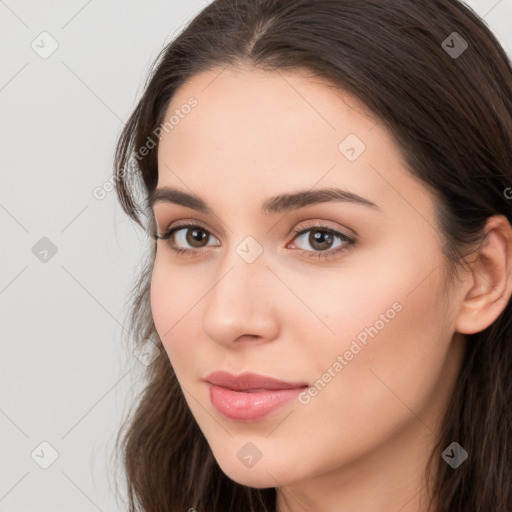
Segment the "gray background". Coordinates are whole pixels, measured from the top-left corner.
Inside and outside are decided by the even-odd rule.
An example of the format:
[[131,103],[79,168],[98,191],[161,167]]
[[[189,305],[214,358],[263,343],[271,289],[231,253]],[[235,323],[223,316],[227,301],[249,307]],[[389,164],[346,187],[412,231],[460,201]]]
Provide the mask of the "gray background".
[[[125,216],[112,191],[99,200],[92,193],[111,178],[114,143],[142,91],[143,82],[155,56],[207,2],[203,0],[118,0],[26,1],[0,0],[1,65],[0,70],[1,132],[0,243],[1,379],[0,426],[1,430],[0,511],[119,511],[127,508],[113,497],[114,482],[107,466],[120,419],[140,385],[141,362],[126,348],[121,337],[127,323],[127,295],[150,240]],[[483,17],[512,56],[512,0],[475,0],[467,2]],[[59,44],[54,53],[44,59],[52,44]],[[44,237],[50,240],[57,252],[50,251]],[[59,456],[52,462],[53,449]]]

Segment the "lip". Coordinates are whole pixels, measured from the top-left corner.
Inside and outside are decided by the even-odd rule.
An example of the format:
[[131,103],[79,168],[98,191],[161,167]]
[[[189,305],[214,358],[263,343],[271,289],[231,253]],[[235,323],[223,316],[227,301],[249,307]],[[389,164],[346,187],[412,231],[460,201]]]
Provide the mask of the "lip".
[[227,419],[242,422],[256,421],[266,416],[295,398],[302,391],[309,386],[305,382],[288,382],[269,377],[248,372],[236,376],[224,371],[210,373],[204,380],[208,383],[211,401],[215,408]]
[[238,391],[274,390],[291,389],[309,386],[304,382],[289,382],[280,380],[262,375],[249,372],[245,372],[237,376],[225,371],[217,371],[208,375],[204,380],[214,385],[223,387]]

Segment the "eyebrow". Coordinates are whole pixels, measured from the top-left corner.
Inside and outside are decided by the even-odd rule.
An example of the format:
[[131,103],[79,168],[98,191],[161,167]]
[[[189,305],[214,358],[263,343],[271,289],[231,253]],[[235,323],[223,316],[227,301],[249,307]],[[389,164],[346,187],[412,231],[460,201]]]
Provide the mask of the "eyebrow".
[[[334,202],[350,203],[362,205],[376,209],[381,211],[381,208],[371,201],[357,194],[338,188],[323,188],[325,189],[306,190],[290,193],[276,195],[265,200],[261,206],[261,210],[264,215],[275,214],[297,209],[316,204]],[[187,207],[202,213],[209,214],[213,214],[211,207],[203,200],[197,196],[171,187],[167,187],[158,188],[151,192],[146,200],[146,207],[150,212],[156,203],[171,203]]]

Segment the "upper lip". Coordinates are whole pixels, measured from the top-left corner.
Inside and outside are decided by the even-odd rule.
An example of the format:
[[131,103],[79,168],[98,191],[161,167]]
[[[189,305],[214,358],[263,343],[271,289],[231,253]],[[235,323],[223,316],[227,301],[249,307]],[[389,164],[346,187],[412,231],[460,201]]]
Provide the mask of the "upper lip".
[[288,382],[265,376],[248,372],[237,375],[231,374],[225,371],[216,371],[206,376],[204,380],[212,384],[238,391],[243,391],[261,389],[270,389],[274,390],[299,388],[308,386],[308,384],[303,382]]

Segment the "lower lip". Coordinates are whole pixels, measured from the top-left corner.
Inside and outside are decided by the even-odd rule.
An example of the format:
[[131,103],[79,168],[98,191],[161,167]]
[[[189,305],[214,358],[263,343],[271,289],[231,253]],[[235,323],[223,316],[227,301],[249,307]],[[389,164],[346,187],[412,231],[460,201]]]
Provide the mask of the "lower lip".
[[298,396],[306,387],[288,389],[270,390],[251,392],[236,391],[223,387],[209,384],[211,402],[222,415],[231,420],[242,422],[247,422],[259,420]]

